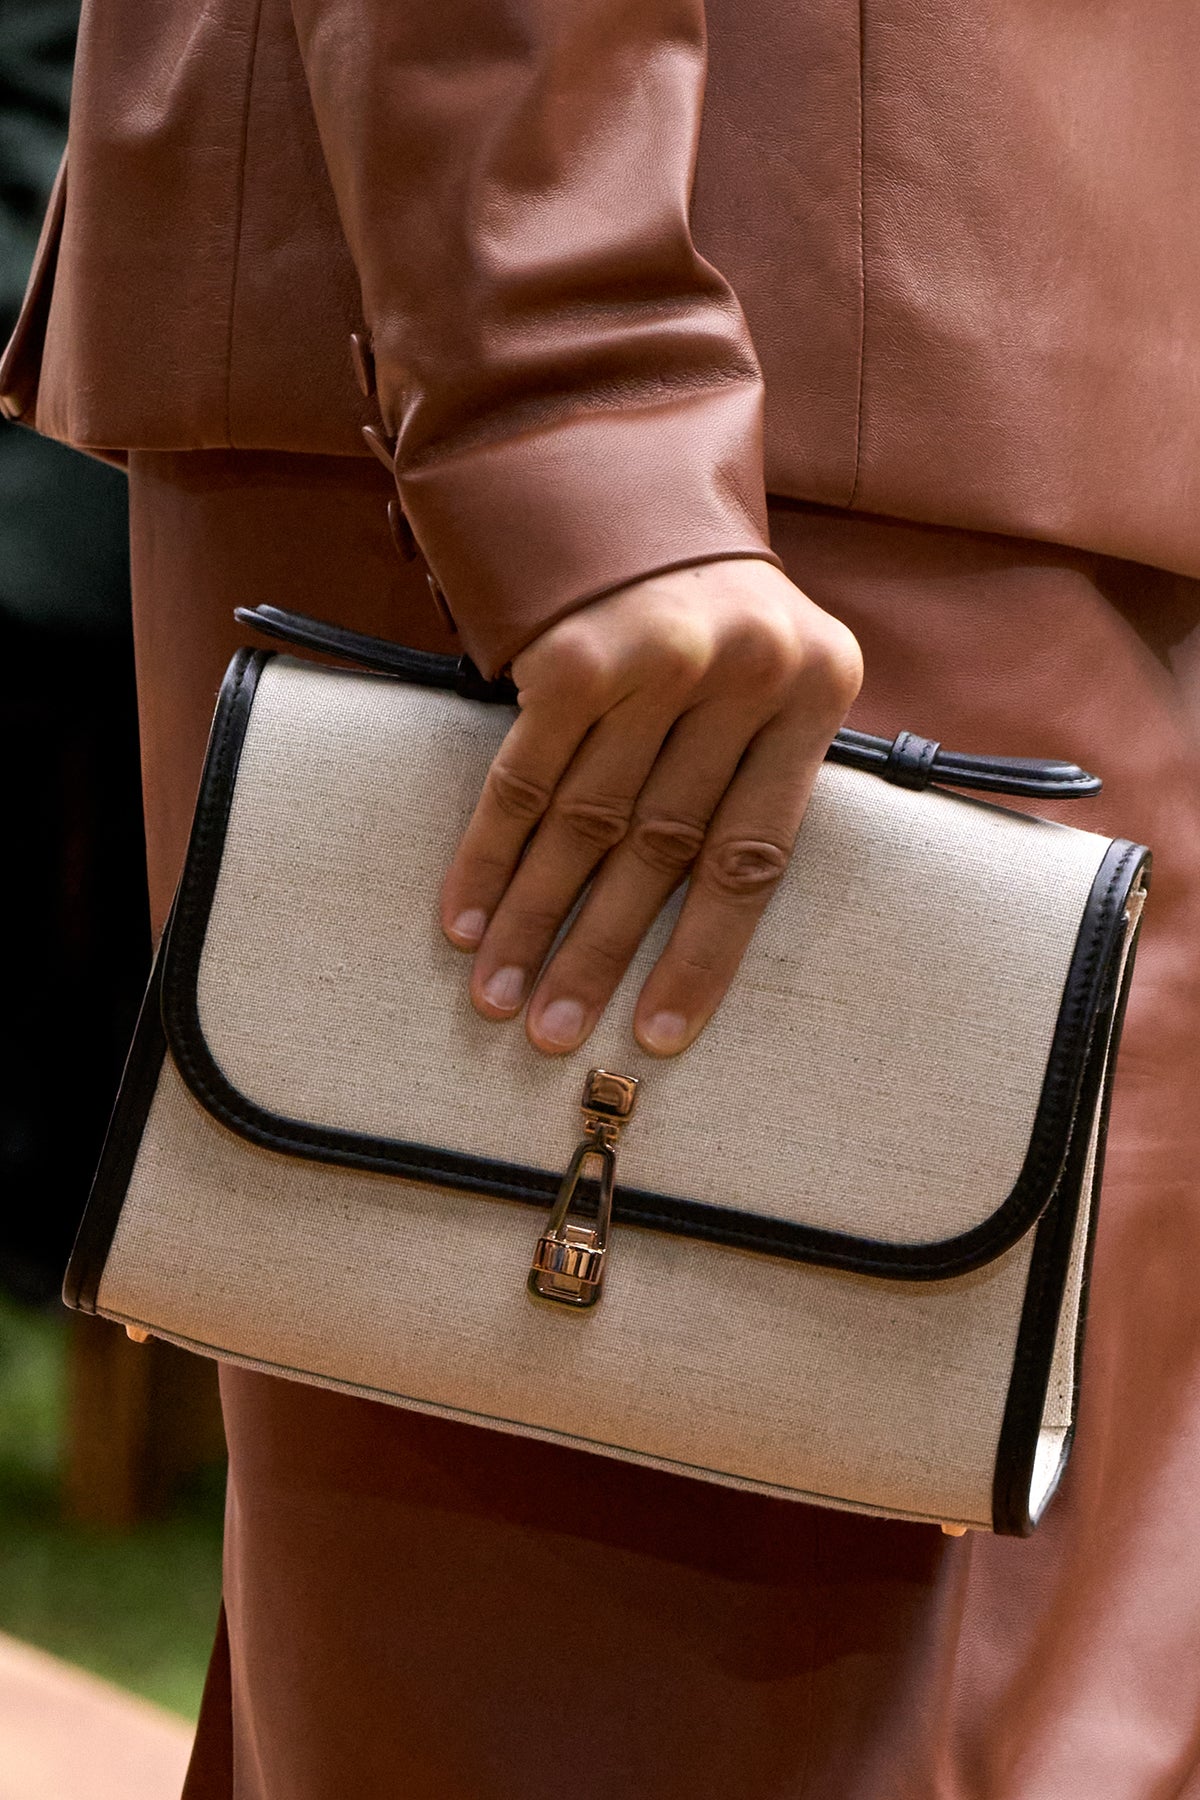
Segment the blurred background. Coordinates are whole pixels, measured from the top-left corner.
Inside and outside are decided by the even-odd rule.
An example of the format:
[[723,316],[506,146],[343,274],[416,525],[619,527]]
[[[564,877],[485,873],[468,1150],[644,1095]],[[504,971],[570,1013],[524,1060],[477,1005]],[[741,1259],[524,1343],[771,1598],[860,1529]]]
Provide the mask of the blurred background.
[[[67,1314],[57,1297],[138,1006],[150,950],[140,818],[124,476],[0,419],[0,749],[7,849],[0,889],[5,1003],[0,1045],[0,1800],[91,1800],[111,1775],[126,1800],[140,1800],[113,1749],[109,1770],[85,1769],[81,1748],[54,1770],[36,1745],[20,1739],[43,1699],[49,1721],[68,1737],[73,1703],[108,1706],[112,1731],[152,1714],[120,1706],[117,1691],[143,1697],[185,1722],[194,1719],[218,1609],[223,1456],[213,1368],[157,1342],[135,1347],[113,1326]],[[0,0],[0,341],[8,340],[65,137],[78,0]],[[164,1764],[149,1756],[144,1793],[170,1794]],[[78,1680],[41,1651],[116,1685],[113,1691]]]

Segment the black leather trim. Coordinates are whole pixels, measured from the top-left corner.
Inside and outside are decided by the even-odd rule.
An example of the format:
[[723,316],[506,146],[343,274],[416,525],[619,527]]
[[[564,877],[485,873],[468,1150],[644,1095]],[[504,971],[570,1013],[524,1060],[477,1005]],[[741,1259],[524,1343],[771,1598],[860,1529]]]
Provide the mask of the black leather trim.
[[162,952],[156,958],[123,1073],[121,1085],[86,1208],[77,1231],[63,1285],[63,1300],[68,1307],[94,1314],[100,1281],[122,1208],[167,1049],[160,1008]]
[[[1037,1226],[1014,1355],[1013,1368],[998,1445],[993,1486],[993,1528],[1000,1535],[1029,1536],[1042,1516],[1029,1513],[1029,1492],[1086,1169],[1089,1131],[1083,1127],[1074,1133],[1072,1147],[1057,1193]],[[1087,1125],[1098,1102],[1100,1113],[1092,1205],[1088,1223],[1080,1304],[1075,1337],[1072,1412],[1055,1481],[1045,1499],[1048,1504],[1068,1463],[1074,1441],[1093,1256],[1111,1101],[1119,1046],[1140,935],[1140,920],[1125,961],[1120,993],[1107,992],[1095,1023],[1079,1103],[1079,1116]],[[1123,946],[1118,938],[1110,960],[1109,985],[1115,984]],[[1148,882],[1149,857],[1141,865]],[[1103,1092],[1096,1094],[1103,1073]]]
[[[162,1020],[162,983],[174,918],[178,897],[158,948],[96,1174],[64,1279],[63,1302],[79,1311],[94,1312],[103,1268],[112,1242],[167,1049]],[[232,790],[259,675],[270,657],[266,652],[242,650],[235,655],[224,678],[206,754],[201,789],[218,785]]]
[[362,634],[337,625],[263,605],[253,609],[235,608],[235,619],[269,638],[334,656],[376,673],[392,676],[414,685],[454,691],[470,699],[515,705],[518,692],[511,680],[502,677],[492,682],[485,678],[468,656],[457,657],[423,651]]
[[[953,1238],[916,1245],[878,1241],[628,1187],[619,1189],[613,1214],[618,1220],[748,1250],[890,1278],[924,1280],[961,1274],[994,1258],[1032,1227],[1055,1192],[1069,1149],[1090,1036],[1129,888],[1147,853],[1139,846],[1117,840],[1105,855],[1084,915],[1062,1001],[1028,1153],[1013,1192],[985,1222]],[[557,1189],[559,1173],[463,1154],[420,1143],[384,1139],[278,1115],[258,1106],[229,1083],[205,1041],[198,1014],[196,983],[220,862],[238,761],[252,702],[252,686],[266,654],[257,652],[249,663],[235,661],[222,693],[168,945],[162,991],[163,1019],[172,1056],[186,1085],[213,1117],[251,1142],[284,1154],[376,1171],[546,1207]]]
[[[1087,798],[1101,791],[1101,779],[1068,762],[980,756],[944,750],[937,742],[902,731],[893,741],[843,727],[827,751],[828,760],[863,769],[904,787],[922,787],[934,784],[1026,797]],[[486,680],[467,656],[458,658],[419,651],[269,605],[235,609],[237,621],[272,639],[333,655],[360,667],[423,685],[449,689],[483,701],[514,704],[517,690],[509,679]]]

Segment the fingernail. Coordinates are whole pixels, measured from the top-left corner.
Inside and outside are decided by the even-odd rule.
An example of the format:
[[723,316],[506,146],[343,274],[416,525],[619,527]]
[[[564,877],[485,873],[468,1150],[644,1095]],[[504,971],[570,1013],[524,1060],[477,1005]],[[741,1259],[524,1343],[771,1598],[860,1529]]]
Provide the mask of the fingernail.
[[584,1008],[576,999],[564,998],[551,1001],[539,1015],[536,1021],[537,1035],[548,1042],[565,1049],[574,1047],[583,1035],[584,1023]]
[[451,926],[451,932],[454,938],[467,945],[476,946],[482,938],[487,924],[487,914],[481,909],[468,909],[459,914],[454,920]]
[[681,1015],[671,1012],[661,1012],[651,1017],[638,1034],[643,1045],[654,1054],[665,1055],[674,1054],[683,1048],[689,1035],[688,1021]]
[[518,1006],[523,996],[526,978],[524,969],[514,966],[505,966],[496,971],[485,984],[482,991],[484,999],[499,1010],[511,1010]]

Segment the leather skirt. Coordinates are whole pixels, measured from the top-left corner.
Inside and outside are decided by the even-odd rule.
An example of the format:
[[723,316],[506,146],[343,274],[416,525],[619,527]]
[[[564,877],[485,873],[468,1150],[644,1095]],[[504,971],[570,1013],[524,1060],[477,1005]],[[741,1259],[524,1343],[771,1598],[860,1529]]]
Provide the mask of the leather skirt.
[[[772,508],[773,543],[795,580],[859,634],[867,676],[853,723],[890,734],[904,726],[967,750],[1070,757],[1106,777],[1102,797],[1040,810],[1154,847],[1154,879],[1117,1081],[1097,1247],[1077,1449],[1061,1493],[1033,1540],[964,1539],[753,1496],[231,1369],[221,1375],[230,1454],[223,1616],[185,1794],[193,1800],[645,1800],[1200,1800],[1200,1535],[1192,1529],[1200,1475],[1200,1034],[1200,582],[1057,547],[788,504]],[[228,655],[243,637],[233,605],[269,601],[432,648],[447,647],[419,566],[398,558],[386,527],[387,475],[369,461],[200,451],[130,457],[135,613],[151,882],[161,920],[180,866],[212,702]]]

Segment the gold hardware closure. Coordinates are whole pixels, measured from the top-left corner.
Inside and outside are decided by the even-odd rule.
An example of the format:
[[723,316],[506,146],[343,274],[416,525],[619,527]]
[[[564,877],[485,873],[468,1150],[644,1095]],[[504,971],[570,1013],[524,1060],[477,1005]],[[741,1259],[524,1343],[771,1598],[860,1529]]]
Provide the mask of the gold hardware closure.
[[[536,1296],[579,1307],[592,1306],[600,1296],[611,1217],[617,1146],[621,1131],[635,1109],[638,1079],[595,1068],[588,1074],[581,1103],[584,1116],[584,1137],[575,1150],[544,1231],[536,1246],[527,1285]],[[568,1216],[588,1161],[598,1161],[599,1194],[594,1227],[569,1222]]]

